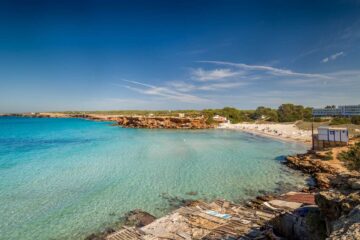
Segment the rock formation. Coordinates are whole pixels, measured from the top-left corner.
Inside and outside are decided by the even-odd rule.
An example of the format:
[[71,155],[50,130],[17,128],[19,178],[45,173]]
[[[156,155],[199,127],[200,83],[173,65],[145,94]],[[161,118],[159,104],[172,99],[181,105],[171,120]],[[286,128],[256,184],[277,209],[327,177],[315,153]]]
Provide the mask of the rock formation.
[[332,228],[333,230],[328,240],[339,240],[337,239],[345,240],[349,240],[360,239],[360,205],[358,205],[347,215],[343,216],[337,220],[332,223]]
[[202,129],[211,128],[212,126],[206,123],[206,118],[196,118],[164,117],[157,117],[135,116],[121,116],[116,118],[117,123],[120,125],[127,128],[155,128],[178,129]]
[[124,220],[124,224],[129,226],[142,227],[147,225],[153,222],[153,221],[157,219],[152,215],[146,212],[139,209],[135,209],[125,214]]
[[356,171],[349,171],[334,162],[334,160],[330,162],[321,154],[310,151],[306,154],[300,154],[287,157],[287,164],[289,167],[297,169],[312,175],[316,181],[318,189],[322,190],[315,195],[315,201],[319,208],[321,215],[325,222],[327,235],[330,240],[340,239],[347,240],[360,239],[360,173]]
[[[315,197],[316,202],[319,207],[321,212],[325,218],[327,232],[331,239],[360,239],[360,238],[351,238],[356,235],[360,237],[360,192],[356,191],[346,195],[338,191],[327,191],[318,193]],[[348,237],[335,238],[340,236],[346,233]],[[349,231],[351,227],[354,231]]]

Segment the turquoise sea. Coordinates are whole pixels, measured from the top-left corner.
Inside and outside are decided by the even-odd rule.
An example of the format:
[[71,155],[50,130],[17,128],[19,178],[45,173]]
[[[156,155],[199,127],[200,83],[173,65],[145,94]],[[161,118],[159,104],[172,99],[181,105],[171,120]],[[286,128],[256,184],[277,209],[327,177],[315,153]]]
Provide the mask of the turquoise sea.
[[[239,201],[255,196],[266,191],[284,190],[284,186],[303,186],[305,178],[280,164],[283,155],[292,153],[305,151],[305,146],[293,143],[277,141],[235,131],[221,130],[162,130],[128,129],[112,126],[106,122],[96,122],[79,119],[50,119],[3,117],[0,120],[0,239],[23,239],[27,240],[64,239],[80,239],[89,234],[112,224],[125,212],[136,208],[140,208],[157,216],[165,215],[171,209],[169,199],[178,198],[199,198],[211,200],[217,198]],[[198,192],[196,196],[188,195],[189,192]]]

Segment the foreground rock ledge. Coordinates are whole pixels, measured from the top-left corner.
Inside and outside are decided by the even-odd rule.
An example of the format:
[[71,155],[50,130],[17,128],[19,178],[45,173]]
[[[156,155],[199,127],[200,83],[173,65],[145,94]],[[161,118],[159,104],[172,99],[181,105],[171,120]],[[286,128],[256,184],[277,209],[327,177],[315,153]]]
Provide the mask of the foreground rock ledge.
[[[281,239],[279,235],[296,239],[320,239],[325,233],[325,223],[321,222],[319,209],[314,203],[314,194],[310,193],[291,192],[276,197],[272,196],[263,196],[243,204],[236,204],[223,200],[218,200],[211,203],[207,203],[202,201],[194,201],[174,211],[170,214],[154,221],[143,227],[124,227],[118,231],[110,234],[102,239],[113,240],[150,240],[171,239],[178,240],[203,239],[207,240],[214,239]],[[129,215],[138,215],[139,210],[135,210]],[[313,225],[314,221],[320,223],[320,225]]]

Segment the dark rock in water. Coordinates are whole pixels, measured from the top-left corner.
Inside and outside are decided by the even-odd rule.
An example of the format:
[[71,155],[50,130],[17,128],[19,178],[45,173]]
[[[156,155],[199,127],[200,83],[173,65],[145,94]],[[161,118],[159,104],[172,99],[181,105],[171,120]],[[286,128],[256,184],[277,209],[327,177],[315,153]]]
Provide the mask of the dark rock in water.
[[282,181],[280,181],[276,183],[277,185],[275,189],[274,190],[275,193],[280,194],[287,192],[288,192],[294,189],[294,186],[292,184]]
[[99,234],[94,233],[90,235],[86,237],[85,236],[85,240],[105,240],[105,236],[100,236],[100,234]]
[[106,234],[107,234],[107,235],[115,232],[116,231],[112,228],[108,227],[102,232]]
[[260,193],[256,190],[252,188],[244,188],[243,191],[245,194],[245,195],[253,197],[251,196],[255,196],[259,194]]
[[188,195],[194,196],[198,195],[198,192],[194,191],[191,191],[186,193]]
[[265,190],[260,190],[259,189],[258,194],[262,196],[269,195],[269,191]]
[[275,160],[280,161],[278,162],[285,163],[286,162],[285,157],[287,156],[283,155],[282,155],[275,157]]
[[97,233],[90,234],[89,236],[85,237],[85,240],[105,240],[107,235],[108,235],[116,231],[112,228],[107,228],[102,231]]
[[195,201],[192,199],[186,199],[176,196],[172,196],[167,193],[160,194],[163,199],[167,200],[169,205],[170,205],[170,209],[176,209],[183,206],[187,206],[193,203]]
[[124,224],[130,226],[142,227],[151,223],[156,219],[154,216],[146,212],[139,209],[135,209],[125,214],[124,219]]

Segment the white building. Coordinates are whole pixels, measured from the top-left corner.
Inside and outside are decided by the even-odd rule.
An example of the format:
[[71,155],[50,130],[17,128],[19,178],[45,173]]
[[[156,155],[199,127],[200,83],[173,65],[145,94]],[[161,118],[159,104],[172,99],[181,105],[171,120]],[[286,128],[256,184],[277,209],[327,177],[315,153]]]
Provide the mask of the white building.
[[348,105],[340,106],[337,108],[341,109],[341,114],[344,116],[356,116],[360,115],[360,104],[358,105]]
[[219,115],[215,115],[213,118],[214,121],[221,123],[230,123],[230,121],[225,117]]
[[358,105],[346,105],[335,107],[321,108],[317,108],[313,109],[312,113],[314,117],[339,116],[349,117],[352,116],[360,116],[360,104]]
[[349,139],[348,133],[348,129],[346,128],[339,128],[324,126],[318,128],[318,140],[322,141],[333,142],[342,142],[347,143]]

